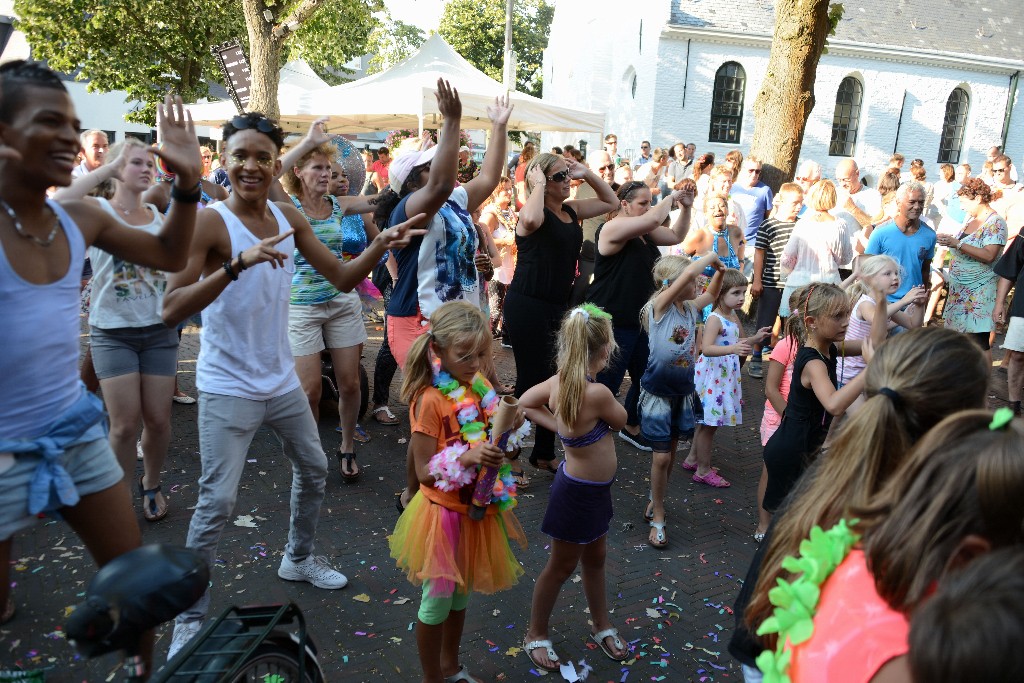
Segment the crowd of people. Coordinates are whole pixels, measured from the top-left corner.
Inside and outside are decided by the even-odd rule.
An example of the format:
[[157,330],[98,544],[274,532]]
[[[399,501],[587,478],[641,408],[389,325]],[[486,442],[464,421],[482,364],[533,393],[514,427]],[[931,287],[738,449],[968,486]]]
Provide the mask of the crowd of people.
[[[561,664],[548,624],[563,584],[581,566],[594,646],[616,663],[633,655],[608,612],[605,561],[617,467],[616,438],[651,453],[647,544],[670,548],[668,486],[677,461],[695,483],[717,489],[732,485],[713,463],[713,443],[743,423],[743,373],[764,380],[766,403],[760,431],[764,465],[757,494],[756,554],[735,604],[736,626],[729,648],[751,681],[952,681],[984,664],[994,680],[1015,680],[1021,587],[990,580],[999,562],[1020,566],[1024,529],[1024,426],[1018,418],[1024,378],[1024,297],[1008,297],[1024,273],[1024,195],[1010,159],[994,148],[982,177],[945,164],[931,184],[923,162],[896,155],[871,188],[854,159],[840,160],[831,179],[810,159],[776,193],[761,181],[762,160],[733,149],[722,162],[682,141],[659,149],[644,141],[637,159],[622,158],[615,134],[587,159],[573,147],[539,153],[530,142],[507,164],[509,100],[499,96],[489,109],[491,141],[479,165],[460,142],[461,104],[456,88],[437,81],[441,130],[368,155],[366,185],[353,193],[322,120],[290,147],[276,122],[255,112],[225,122],[218,168],[177,99],[168,97],[160,112],[160,148],[129,140],[110,146],[93,130],[79,136],[79,121],[61,80],[41,65],[14,61],[0,70],[0,300],[11,321],[0,405],[0,620],[15,617],[8,573],[12,539],[40,513],[63,515],[100,565],[142,543],[133,505],[153,524],[168,514],[160,478],[170,439],[172,400],[192,400],[175,385],[179,329],[201,312],[202,334],[196,373],[202,477],[185,544],[212,563],[236,499],[249,445],[260,426],[272,427],[293,467],[289,534],[277,576],[328,590],[345,587],[347,578],[314,550],[330,466],[318,429],[323,357],[330,355],[340,394],[336,469],[346,482],[360,477],[356,446],[370,437],[358,423],[360,357],[367,334],[357,288],[370,276],[385,299],[385,336],[375,363],[372,417],[384,426],[401,423],[390,403],[390,384],[399,368],[410,427],[398,521],[388,544],[397,565],[422,592],[415,635],[424,682],[475,681],[458,651],[471,593],[510,590],[524,572],[510,544],[528,540],[514,513],[518,492],[532,483],[519,461],[532,422],[531,467],[554,476],[541,532],[552,538],[549,561],[536,580],[523,648],[533,667],[556,672]],[[204,627],[210,590],[175,621],[168,657],[173,658]],[[993,343],[1002,326],[1009,407],[986,409]],[[512,348],[516,385],[502,386],[495,369],[495,340]],[[82,299],[89,310],[90,357],[81,360],[78,340]],[[992,620],[958,605],[987,599]],[[987,632],[987,641],[957,639],[963,627]],[[991,628],[995,615],[1018,628]]]

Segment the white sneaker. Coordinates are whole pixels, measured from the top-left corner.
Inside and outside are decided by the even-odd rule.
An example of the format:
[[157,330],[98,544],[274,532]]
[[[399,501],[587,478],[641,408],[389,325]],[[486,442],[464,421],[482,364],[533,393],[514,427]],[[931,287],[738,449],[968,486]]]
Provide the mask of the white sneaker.
[[319,588],[328,589],[339,589],[347,586],[347,579],[345,575],[335,570],[329,565],[324,557],[311,555],[301,562],[293,562],[285,555],[282,559],[278,572],[280,578],[291,581],[306,581]]
[[169,661],[193,639],[202,628],[205,623],[201,620],[187,622],[175,622],[171,643],[168,650],[167,660]]

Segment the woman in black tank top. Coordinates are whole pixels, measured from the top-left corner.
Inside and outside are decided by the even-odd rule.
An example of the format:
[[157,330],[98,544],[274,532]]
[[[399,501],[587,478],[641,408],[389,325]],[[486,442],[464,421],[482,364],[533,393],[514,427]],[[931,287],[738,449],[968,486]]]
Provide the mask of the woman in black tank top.
[[[518,259],[515,272],[505,300],[505,326],[507,338],[512,346],[517,368],[516,397],[551,376],[555,370],[555,336],[567,307],[576,272],[576,265],[582,243],[582,231],[578,221],[607,213],[618,204],[610,186],[584,166],[555,155],[544,153],[531,160],[526,172],[527,199],[520,214],[516,232]],[[531,462],[534,466],[554,471],[554,433],[538,427]],[[583,179],[594,189],[598,197],[568,201],[571,179]]]

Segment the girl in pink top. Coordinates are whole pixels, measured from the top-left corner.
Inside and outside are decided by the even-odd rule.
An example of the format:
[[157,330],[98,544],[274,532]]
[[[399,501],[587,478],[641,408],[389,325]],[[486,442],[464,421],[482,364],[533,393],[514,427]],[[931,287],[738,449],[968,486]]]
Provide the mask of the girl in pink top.
[[857,517],[852,511],[866,507],[893,478],[916,441],[945,417],[957,411],[985,406],[988,383],[988,369],[979,348],[966,336],[935,327],[916,329],[896,336],[881,345],[864,374],[865,403],[838,434],[827,457],[820,458],[802,477],[774,520],[764,541],[763,554],[759,552],[747,573],[743,590],[733,603],[738,619],[729,647],[730,653],[749,668],[764,648],[775,649],[776,639],[771,634],[757,638],[753,635],[773,613],[768,595],[779,579],[793,580],[793,573],[783,568],[783,558],[800,553],[800,545],[816,525],[828,530],[841,519]]
[[[890,295],[899,289],[901,282],[901,267],[895,259],[886,255],[861,257],[858,262],[859,278],[848,291],[853,307],[846,335],[847,340],[864,339],[869,336],[876,303],[871,294],[877,290]],[[890,329],[898,325],[908,329],[922,326],[927,291],[924,285],[910,288],[903,298],[887,305]],[[840,365],[839,381],[843,385],[848,383],[867,366],[862,356],[849,356]],[[859,408],[860,402],[855,402],[851,409]]]
[[1005,408],[996,411],[968,410],[948,417],[925,435],[902,466],[865,509],[851,511],[860,518],[861,548],[851,552],[824,585],[814,618],[812,638],[793,648],[790,672],[792,683],[911,681],[907,652],[908,616],[933,594],[937,582],[950,570],[961,568],[991,549],[1024,543],[1024,424]]

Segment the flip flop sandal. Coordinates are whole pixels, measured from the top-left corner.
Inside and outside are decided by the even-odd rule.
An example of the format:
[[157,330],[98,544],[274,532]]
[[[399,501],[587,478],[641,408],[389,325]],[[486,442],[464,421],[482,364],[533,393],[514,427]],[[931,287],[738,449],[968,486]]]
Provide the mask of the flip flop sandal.
[[656,530],[655,541],[651,541],[650,536],[648,539],[647,544],[657,549],[663,549],[667,547],[668,543],[665,533],[665,522],[658,522],[652,521],[648,524]]
[[532,453],[528,460],[531,466],[537,469],[553,473],[557,473],[557,467],[553,464],[554,458],[547,461],[545,465],[541,465],[539,458]]
[[356,453],[342,453],[339,448],[337,455],[341,469],[341,475],[346,482],[351,482],[357,480],[361,473],[361,469],[357,470]]
[[527,474],[522,470],[516,471],[512,469],[511,474],[516,485],[517,489],[524,489],[528,487],[531,481]]
[[[630,654],[628,649],[619,637],[618,632],[616,628],[610,628],[591,635],[590,638],[597,644],[608,658],[617,662],[622,662],[629,658]],[[613,639],[613,643],[616,648],[624,654],[618,656],[606,645],[605,640],[609,637]]]
[[475,679],[471,677],[465,665],[461,665],[459,671],[452,675],[445,678],[445,683],[476,683]]
[[[523,643],[523,648],[534,666],[549,672],[559,671],[558,663],[560,660],[553,648],[551,640],[546,639],[544,640],[537,640]],[[552,667],[544,666],[534,659],[533,654],[533,650],[545,648],[549,660],[556,664]]]
[[643,515],[644,520],[649,523],[653,521],[654,517],[653,508],[653,502],[650,498],[644,510]]
[[140,475],[138,485],[139,495],[143,503],[143,514],[145,519],[149,522],[156,522],[165,518],[168,512],[168,506],[165,498],[164,507],[162,511],[159,508],[156,497],[160,493],[162,498],[161,485],[151,489],[145,489],[143,483],[144,475]]
[[726,480],[719,475],[718,472],[713,469],[702,477],[695,473],[692,478],[692,481],[708,485],[717,488],[723,488],[730,487],[731,483]]
[[372,410],[372,414],[374,418],[379,424],[391,426],[399,424],[400,420],[398,419],[387,405],[383,405],[377,407]]

